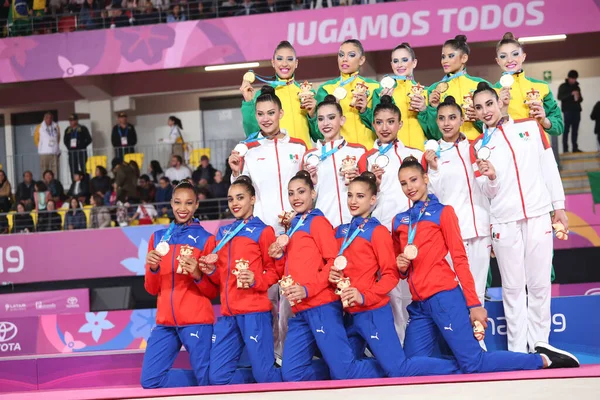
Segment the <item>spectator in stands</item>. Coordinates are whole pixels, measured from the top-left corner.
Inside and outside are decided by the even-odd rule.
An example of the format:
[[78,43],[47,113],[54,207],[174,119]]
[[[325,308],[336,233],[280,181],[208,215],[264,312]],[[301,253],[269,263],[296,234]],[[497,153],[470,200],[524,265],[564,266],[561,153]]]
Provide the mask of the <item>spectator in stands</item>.
[[595,105],[592,112],[590,116],[593,121],[595,121],[594,133],[597,135],[598,145],[598,151],[600,151],[600,101],[598,101]]
[[31,216],[27,211],[24,203],[20,201],[17,205],[17,213],[13,217],[13,233],[23,233],[34,232],[35,228],[33,220]]
[[69,199],[69,203],[70,207],[67,213],[66,213],[64,226],[66,231],[67,230],[86,229],[87,223],[85,214],[81,208],[80,204],[77,198],[73,197]]
[[217,17],[228,17],[236,15],[240,7],[238,5],[235,0],[224,0],[220,7],[217,8]]
[[108,191],[104,196],[104,203],[109,206],[115,206],[117,202],[117,186],[114,179],[111,179],[111,190]]
[[[123,9],[119,8],[112,8],[112,6],[109,10],[109,18],[110,28],[112,29],[114,28],[127,27],[131,25],[130,18],[124,13]],[[129,144],[129,146],[133,147],[135,145]],[[128,147],[127,145],[122,147]]]
[[113,127],[111,137],[111,141],[115,151],[115,157],[124,158],[124,154],[134,153],[137,142],[137,136],[134,125],[128,123],[127,114],[121,111],[118,115],[118,124]]
[[[0,234],[8,234],[9,232],[9,223],[6,214],[0,214]],[[1,19],[0,22],[2,22]]]
[[139,219],[139,225],[149,225],[153,224],[154,219],[158,216],[157,210],[155,209],[154,205],[150,204],[150,199],[146,196],[141,197],[142,204],[139,205],[134,215],[131,217],[130,222],[134,220]]
[[49,0],[48,6],[50,10],[50,12],[53,18],[56,18],[57,14],[61,14],[63,10],[63,6],[67,5],[68,4],[68,0]]
[[95,172],[95,177],[91,179],[91,194],[98,194],[103,196],[111,190],[111,180],[108,176],[107,170],[102,166],[97,166]]
[[293,11],[297,11],[304,10],[310,8],[310,4],[309,4],[304,0],[293,0],[292,5],[291,3],[291,8]]
[[123,202],[128,200],[134,204],[137,197],[137,193],[136,189],[137,185],[137,179],[135,175],[135,172],[131,166],[124,162],[122,158],[117,157],[112,160],[112,171],[115,177],[115,181],[117,188],[117,200]]
[[169,6],[169,0],[152,0],[152,2],[155,8],[161,10],[161,11],[165,11],[168,10]]
[[96,0],[86,0],[83,4],[79,15],[78,24],[78,29],[86,30],[90,30],[102,28],[102,23],[101,10]]
[[171,168],[166,169],[165,176],[167,177],[172,181],[180,181],[184,179],[192,177],[192,172],[187,166],[183,165],[183,160],[181,156],[175,155],[171,159]]
[[86,171],[87,151],[87,147],[93,142],[88,129],[85,126],[79,125],[78,114],[70,114],[69,121],[70,126],[65,130],[64,139],[64,144],[68,151],[68,160],[71,176],[77,171]]
[[160,164],[157,160],[152,160],[149,165],[148,170],[148,172],[151,178],[153,183],[157,184],[159,183],[159,179],[163,177],[164,173]]
[[281,0],[275,1],[277,0],[266,0],[266,1],[263,12],[270,13],[288,11],[292,10],[291,9],[291,5],[289,1]]
[[578,77],[578,73],[575,69],[568,72],[568,76],[564,83],[560,85],[558,92],[558,98],[561,102],[564,119],[563,148],[564,153],[568,152],[568,139],[569,131],[571,131],[571,138],[572,148],[574,153],[581,152],[577,143],[579,126],[581,118],[581,103],[583,99],[581,94],[581,90],[577,81]]
[[129,164],[134,172],[134,173],[137,185],[137,180],[140,178],[141,174],[141,172],[139,166],[136,161],[132,160],[129,163]]
[[62,204],[62,203],[66,198],[63,187],[62,183],[55,178],[54,173],[50,170],[46,170],[43,174],[43,178],[44,182],[48,188],[53,199],[57,204],[59,208]]
[[161,215],[169,214],[170,208],[170,203],[172,196],[173,191],[173,187],[168,177],[161,177],[159,183],[159,187],[156,192],[155,201],[158,205]]
[[243,0],[239,7],[240,9],[236,12],[236,16],[244,16],[258,14],[262,12],[258,6],[251,0]]
[[197,186],[202,180],[203,185],[210,184],[214,183],[214,177],[217,170],[210,164],[208,156],[204,155],[201,158],[200,163],[196,170],[192,173],[192,179]]
[[86,174],[80,171],[76,171],[73,176],[73,181],[69,190],[67,193],[68,196],[76,198],[83,203],[87,203],[89,199],[90,194],[89,189],[89,184],[87,179]]
[[101,228],[107,228],[111,226],[111,217],[108,208],[104,205],[104,201],[102,197],[98,194],[94,194],[91,198],[91,204],[93,207],[90,214],[90,228],[94,229]]
[[178,155],[185,158],[184,143],[181,131],[183,130],[182,123],[180,119],[174,116],[170,116],[168,120],[168,124],[170,131],[168,138],[164,139],[164,138],[159,139],[159,143],[165,143],[172,144],[172,148],[171,155]]
[[160,16],[158,10],[154,6],[152,2],[148,1],[142,11],[140,15],[137,16],[136,20],[138,25],[147,25],[156,24],[160,23]]
[[12,201],[12,189],[10,184],[4,171],[0,169],[0,213],[5,213],[9,211],[11,207]]
[[190,19],[193,20],[206,19],[215,18],[215,13],[212,7],[212,2],[203,1],[199,1],[197,4],[193,3],[190,4]]
[[46,185],[43,181],[39,181],[34,184],[35,189],[34,194],[35,207],[36,211],[41,211],[46,210],[47,206],[47,201],[53,199]]
[[40,166],[42,174],[46,170],[51,170],[58,177],[58,158],[60,154],[60,150],[59,146],[60,140],[60,130],[57,124],[53,120],[53,114],[50,112],[46,112],[42,123],[36,127],[34,134],[34,143],[38,149],[38,153],[40,157]]
[[25,209],[29,211],[33,208],[34,204],[34,189],[33,174],[29,171],[25,171],[23,175],[24,181],[20,183],[17,187],[16,196],[16,201],[24,206]]
[[47,205],[47,211],[43,212],[38,215],[37,232],[53,231],[57,231],[62,229],[62,221],[61,217],[56,210],[56,203],[52,200],[48,200]]
[[186,21],[186,17],[181,12],[180,6],[177,4],[171,6],[171,11],[169,15],[167,17],[167,23],[180,22]]
[[214,182],[209,185],[209,189],[211,193],[213,198],[223,199],[227,198],[227,195],[229,187],[230,186],[228,182],[224,180],[223,174],[221,171],[217,170],[214,175]]
[[156,189],[155,185],[151,182],[150,177],[145,174],[140,177],[139,182],[139,186],[138,191],[141,198],[147,197],[151,203],[154,201],[156,194]]

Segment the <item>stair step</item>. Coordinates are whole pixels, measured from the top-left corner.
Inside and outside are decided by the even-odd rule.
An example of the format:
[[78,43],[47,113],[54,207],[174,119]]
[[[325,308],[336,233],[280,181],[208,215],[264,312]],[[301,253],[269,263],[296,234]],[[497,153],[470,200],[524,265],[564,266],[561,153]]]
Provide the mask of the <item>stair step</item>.
[[565,195],[566,194],[580,194],[591,193],[591,188],[588,186],[581,186],[583,187],[578,187],[564,188]]
[[560,154],[561,163],[564,159],[564,161],[568,161],[586,159],[594,159],[600,162],[600,152],[584,152],[580,153],[566,153]]
[[600,169],[576,169],[578,170],[572,169],[574,170],[567,169],[563,169],[560,173],[561,177],[563,178],[577,176],[587,177],[587,173],[590,172],[600,172]]

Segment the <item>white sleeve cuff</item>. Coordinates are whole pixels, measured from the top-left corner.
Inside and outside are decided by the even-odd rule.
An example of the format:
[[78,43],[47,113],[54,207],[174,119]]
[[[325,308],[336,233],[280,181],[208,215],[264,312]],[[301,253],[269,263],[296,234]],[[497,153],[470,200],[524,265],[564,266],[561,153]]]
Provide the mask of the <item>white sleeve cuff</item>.
[[552,202],[552,203],[554,210],[565,210],[565,201],[563,200],[561,201],[556,201]]

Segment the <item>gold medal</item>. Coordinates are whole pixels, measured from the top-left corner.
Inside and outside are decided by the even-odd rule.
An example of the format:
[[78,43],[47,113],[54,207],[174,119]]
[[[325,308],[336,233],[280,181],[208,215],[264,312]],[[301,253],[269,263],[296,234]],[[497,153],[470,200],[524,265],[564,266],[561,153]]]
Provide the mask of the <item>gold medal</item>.
[[243,80],[249,82],[249,83],[253,83],[255,80],[255,74],[251,71],[247,71],[243,76]]
[[381,80],[380,85],[381,87],[385,89],[390,89],[394,87],[395,81],[394,79],[388,76],[386,76]]
[[511,88],[514,83],[514,78],[512,75],[508,74],[501,76],[500,81],[499,81],[503,89],[504,88]]
[[441,94],[446,92],[449,88],[449,84],[446,82],[441,82],[436,85],[435,90]]
[[345,88],[341,87],[338,87],[334,90],[333,95],[338,101],[338,102],[344,99],[347,95],[347,91]]

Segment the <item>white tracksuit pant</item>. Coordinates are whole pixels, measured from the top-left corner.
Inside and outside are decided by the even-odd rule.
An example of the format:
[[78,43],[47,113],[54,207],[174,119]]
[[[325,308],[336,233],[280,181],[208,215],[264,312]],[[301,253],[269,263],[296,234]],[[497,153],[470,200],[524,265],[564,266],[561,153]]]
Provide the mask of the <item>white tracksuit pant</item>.
[[394,323],[396,331],[401,343],[403,344],[405,336],[405,332],[409,317],[408,314],[407,307],[412,301],[409,285],[407,280],[400,280],[398,284],[389,294],[391,307],[392,307],[394,319]]
[[534,350],[534,344],[538,341],[548,342],[551,324],[551,276],[553,241],[551,219],[549,214],[507,223],[492,224],[493,244],[501,275],[504,311],[507,323],[508,345],[508,350],[526,353]]

